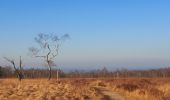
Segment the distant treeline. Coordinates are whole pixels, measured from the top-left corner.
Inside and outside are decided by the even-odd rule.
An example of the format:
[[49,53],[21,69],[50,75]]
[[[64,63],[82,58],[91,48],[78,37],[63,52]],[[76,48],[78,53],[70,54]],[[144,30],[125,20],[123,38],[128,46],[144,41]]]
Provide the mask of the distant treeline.
[[[60,78],[118,78],[135,77],[144,77],[148,78],[161,77],[170,77],[170,67],[166,68],[155,69],[149,70],[137,70],[119,69],[114,71],[110,71],[105,67],[102,69],[95,70],[89,71],[82,71],[78,70],[67,72],[62,71],[64,70],[59,70],[58,72],[59,72],[58,74]],[[22,70],[24,74],[24,78],[44,78],[48,77],[48,70],[44,69],[37,69],[32,68],[28,69],[24,69]],[[16,73],[11,67],[5,66],[7,67],[1,67],[0,65],[0,78],[12,78],[16,77]],[[53,69],[52,72],[52,77],[55,78],[57,77],[57,70],[58,69]]]

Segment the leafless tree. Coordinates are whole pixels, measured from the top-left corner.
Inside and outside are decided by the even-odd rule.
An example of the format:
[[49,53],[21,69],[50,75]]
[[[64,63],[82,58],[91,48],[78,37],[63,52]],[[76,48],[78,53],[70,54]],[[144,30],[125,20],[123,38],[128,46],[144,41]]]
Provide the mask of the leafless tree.
[[[37,57],[44,58],[46,63],[48,67],[49,73],[48,79],[50,80],[51,78],[52,72],[51,74],[52,68],[52,66],[56,66],[56,63],[55,65],[54,60],[58,54],[59,50],[59,48],[64,40],[70,37],[69,36],[68,34],[62,35],[64,36],[59,37],[56,35],[52,34],[48,34],[40,33],[36,38],[35,36],[35,40],[38,45],[38,48],[33,47],[29,48],[29,52],[30,51],[32,56]],[[57,73],[58,75],[58,72]]]
[[20,60],[19,69],[17,69],[15,64],[14,60],[11,60],[5,57],[3,58],[12,64],[16,73],[19,80],[20,82],[24,77],[24,75],[22,69],[22,62],[21,57],[20,55]]

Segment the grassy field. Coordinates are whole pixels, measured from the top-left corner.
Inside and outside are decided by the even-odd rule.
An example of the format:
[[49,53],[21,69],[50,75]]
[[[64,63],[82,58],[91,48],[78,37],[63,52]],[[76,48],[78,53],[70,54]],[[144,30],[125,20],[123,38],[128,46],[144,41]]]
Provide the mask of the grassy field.
[[58,82],[55,78],[49,81],[46,79],[25,79],[20,82],[16,79],[0,79],[0,100],[111,100],[114,98],[111,98],[112,93],[118,95],[125,100],[170,100],[170,79],[168,78],[151,78],[153,79],[145,78],[120,78],[116,79],[62,79]]

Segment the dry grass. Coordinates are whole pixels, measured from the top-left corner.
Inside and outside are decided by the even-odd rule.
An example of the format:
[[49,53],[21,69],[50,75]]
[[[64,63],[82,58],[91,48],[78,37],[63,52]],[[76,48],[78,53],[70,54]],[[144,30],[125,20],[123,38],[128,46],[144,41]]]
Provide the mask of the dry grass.
[[130,78],[126,79],[121,79],[109,80],[105,80],[104,83],[110,83],[110,88],[111,88],[115,91],[119,92],[125,96],[126,100],[170,100],[170,79],[166,78],[167,79],[151,78],[153,79],[145,78],[139,78],[141,79],[133,78]]
[[63,79],[58,82],[54,79],[47,81],[47,79],[26,79],[20,82],[16,79],[1,79],[0,82],[0,99],[3,100],[99,100],[103,97],[102,96],[98,94],[94,88],[94,86],[99,86],[108,88],[113,91],[115,91],[119,93],[127,99],[125,100],[170,100],[170,79],[158,79],[160,78],[152,79],[144,79],[130,78],[128,79]]
[[16,79],[1,79],[0,82],[0,96],[1,100],[40,100],[83,100],[88,98],[92,98],[95,99],[95,96],[93,96],[93,91],[92,91],[89,86],[88,88],[89,82],[85,80],[69,80],[71,79],[66,80],[62,80],[58,82],[54,79],[49,81],[46,80],[48,79],[26,79],[20,82]]

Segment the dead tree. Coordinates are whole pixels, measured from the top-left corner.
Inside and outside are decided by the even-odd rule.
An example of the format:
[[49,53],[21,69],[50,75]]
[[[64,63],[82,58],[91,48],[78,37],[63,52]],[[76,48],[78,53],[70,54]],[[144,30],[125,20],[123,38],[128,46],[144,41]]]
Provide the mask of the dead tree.
[[[30,51],[32,56],[37,57],[44,58],[45,61],[48,67],[49,74],[48,79],[49,80],[51,79],[52,75],[52,66],[56,66],[56,63],[55,65],[54,60],[58,54],[59,50],[59,48],[61,45],[62,41],[63,41],[67,38],[69,38],[69,36],[70,35],[66,34],[61,37],[57,37],[59,36],[52,34],[48,34],[40,33],[36,38],[35,36],[35,40],[38,45],[39,48],[37,48],[33,47],[29,48],[29,52]],[[58,75],[58,70],[57,73]]]
[[22,69],[23,69],[22,66],[22,62],[21,57],[20,55],[20,60],[19,69],[17,69],[15,64],[14,60],[11,60],[5,57],[3,58],[12,64],[16,73],[19,80],[20,82],[24,77],[24,75]]

